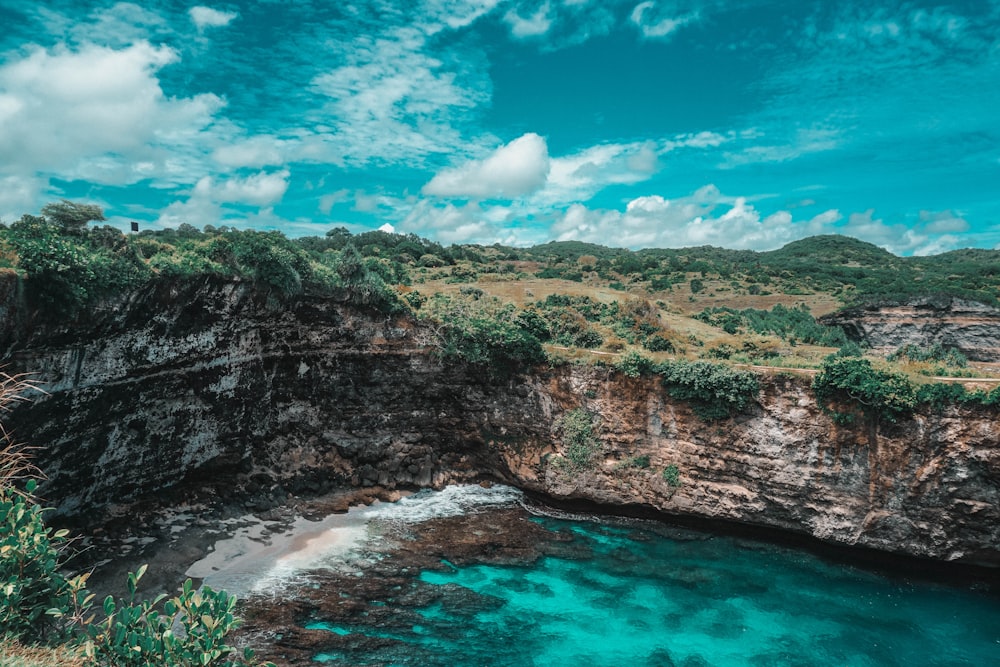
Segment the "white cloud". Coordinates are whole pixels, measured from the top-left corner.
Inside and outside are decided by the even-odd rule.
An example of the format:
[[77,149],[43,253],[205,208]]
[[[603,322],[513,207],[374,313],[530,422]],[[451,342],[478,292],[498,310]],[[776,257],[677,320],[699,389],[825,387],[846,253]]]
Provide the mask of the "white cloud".
[[[430,199],[422,199],[417,201],[397,202],[396,210],[405,210],[405,214],[395,226],[397,230],[432,238],[445,243],[475,242],[480,243],[519,243],[523,240],[518,231],[510,229],[510,224],[517,212],[511,206],[495,205],[485,206],[478,202],[470,202],[458,207],[449,201],[445,203]],[[544,234],[530,239],[535,242],[545,241]]]
[[502,146],[484,159],[471,161],[459,167],[443,171],[434,176],[422,189],[424,194],[448,197],[468,197],[477,199],[500,198],[513,198],[529,194],[543,186],[548,175],[550,162],[546,142],[540,135],[528,133]]
[[544,187],[531,198],[538,205],[566,204],[588,199],[605,187],[615,184],[633,184],[649,179],[659,168],[658,156],[660,152],[652,142],[635,142],[622,144],[603,144],[590,147],[570,155],[551,159],[551,167]]
[[516,8],[509,10],[503,19],[510,26],[512,35],[517,38],[521,39],[540,36],[546,34],[552,26],[553,21],[549,14],[551,8],[549,2],[544,2],[534,13],[527,17],[522,17]]
[[329,215],[334,205],[348,199],[349,195],[349,190],[345,189],[340,189],[338,191],[321,196],[319,202],[319,209],[324,215]]
[[233,177],[221,182],[207,176],[199,180],[195,187],[193,196],[206,198],[219,203],[235,203],[263,207],[279,202],[287,190],[290,173],[287,169],[279,172],[270,173],[262,172],[245,177]]
[[379,227],[378,230],[379,231],[392,234],[396,233],[395,227],[389,223],[385,223]]
[[[783,140],[776,143],[759,143],[746,146],[739,150],[725,153],[721,168],[731,168],[750,164],[788,162],[807,154],[838,149],[843,143],[843,131],[826,127],[798,128],[787,141]],[[763,133],[751,131],[746,136],[750,139],[763,138]]]
[[919,211],[919,219],[923,226],[924,231],[931,233],[964,232],[969,229],[969,224],[964,218],[950,210],[941,211],[937,212],[925,210]]
[[20,217],[24,212],[35,209],[38,198],[45,185],[43,181],[37,178],[14,175],[12,176],[0,176],[0,221],[8,223]]
[[172,31],[167,21],[159,14],[154,11],[129,2],[119,2],[110,7],[97,8],[90,16],[90,20],[70,19],[65,29],[77,43],[94,43],[121,48],[139,41],[156,41],[150,39],[152,35],[161,36],[171,35]]
[[76,51],[61,46],[49,51],[37,47],[23,57],[0,66],[0,156],[0,175],[16,175],[24,178],[45,175],[71,180],[80,179],[103,184],[126,184],[145,179],[191,182],[190,168],[196,163],[200,165],[204,146],[217,143],[214,115],[225,105],[219,97],[208,93],[188,98],[169,98],[164,95],[156,75],[159,69],[177,61],[177,54],[170,48],[139,42],[119,50],[89,44]]
[[466,115],[490,98],[491,86],[482,53],[470,51],[429,54],[426,33],[416,27],[398,26],[376,36],[363,35],[338,47],[346,64],[314,77],[314,89],[329,98],[328,104],[310,121],[331,128],[323,147],[325,161],[339,157],[353,164],[366,164],[374,160],[382,162],[405,162],[412,166],[418,165],[429,154],[453,153],[465,149],[469,142],[459,129],[472,119]]
[[654,1],[648,0],[635,6],[630,15],[630,20],[641,32],[645,38],[654,39],[662,39],[668,37],[685,25],[698,19],[698,14],[695,12],[673,16],[663,15]]
[[239,219],[251,226],[268,227],[275,218],[271,207],[282,199],[288,187],[289,170],[272,173],[262,172],[244,177],[234,177],[221,181],[209,176],[204,176],[194,185],[187,200],[172,203],[161,214],[157,223],[168,228],[184,222],[200,227],[206,224],[226,224],[224,204],[236,204],[254,206],[260,209],[256,214],[241,214]]
[[199,31],[203,31],[207,28],[225,27],[239,16],[236,12],[223,11],[203,6],[193,6],[188,12],[191,19]]
[[421,14],[419,22],[429,34],[434,34],[445,27],[454,30],[466,27],[490,12],[501,3],[501,0],[425,0],[420,4]]
[[635,198],[626,205],[625,210],[591,210],[581,204],[575,204],[552,226],[552,233],[560,240],[574,239],[630,247],[679,247],[705,245],[760,249],[777,247],[796,236],[790,214],[779,212],[762,220],[758,211],[744,198],[733,198],[722,195],[715,186],[706,186],[687,196],[669,200],[657,194]]
[[274,166],[284,164],[289,156],[290,142],[278,138],[272,135],[258,135],[218,147],[213,153],[214,160],[223,166],[232,168]]

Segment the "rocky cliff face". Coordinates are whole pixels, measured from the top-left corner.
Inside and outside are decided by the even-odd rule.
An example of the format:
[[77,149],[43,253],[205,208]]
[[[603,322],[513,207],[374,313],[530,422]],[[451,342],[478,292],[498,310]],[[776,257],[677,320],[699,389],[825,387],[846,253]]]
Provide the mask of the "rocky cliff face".
[[[629,379],[609,369],[570,366],[493,376],[480,368],[438,361],[427,351],[427,332],[410,319],[359,310],[335,299],[278,299],[245,283],[207,280],[157,285],[88,322],[30,328],[12,344],[7,371],[36,371],[47,391],[5,418],[20,440],[44,446],[38,461],[49,477],[44,493],[65,514],[156,495],[164,489],[220,488],[236,494],[262,489],[307,494],[338,486],[418,487],[484,479],[500,479],[553,498],[594,501],[610,508],[640,506],[668,515],[722,519],[810,534],[827,541],[947,560],[1000,565],[1000,421],[996,412],[967,408],[921,415],[892,428],[839,428],[816,406],[806,379],[765,377],[759,401],[748,414],[707,425],[684,404],[668,397],[655,378]],[[598,416],[603,449],[590,469],[575,473],[558,464],[562,449],[554,426],[561,415],[581,406]],[[679,472],[679,486],[670,484],[661,472],[672,464]]]
[[867,345],[879,353],[888,354],[907,344],[927,347],[937,343],[947,348],[956,348],[973,361],[1000,362],[1000,310],[986,305],[954,298],[920,298],[901,304],[873,304],[848,309],[820,318],[824,324],[842,327],[849,338]]

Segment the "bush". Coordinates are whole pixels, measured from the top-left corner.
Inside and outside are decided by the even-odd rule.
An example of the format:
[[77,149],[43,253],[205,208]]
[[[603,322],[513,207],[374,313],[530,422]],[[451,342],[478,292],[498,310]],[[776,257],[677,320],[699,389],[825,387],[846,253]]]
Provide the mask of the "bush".
[[654,368],[661,375],[663,384],[671,397],[689,402],[695,414],[706,421],[726,418],[746,409],[755,398],[759,390],[759,384],[756,376],[751,372],[705,361],[669,361]]
[[618,463],[615,467],[617,469],[648,469],[651,464],[650,455],[637,455]]
[[[0,480],[0,599],[0,636],[6,634],[26,643],[46,643],[68,639],[69,628],[50,613],[51,609],[68,610],[76,604],[78,596],[83,589],[85,578],[64,576],[61,572],[62,552],[66,546],[68,530],[57,531],[45,526],[42,516],[44,510],[32,500],[31,495],[35,490],[36,481],[32,479],[27,481],[24,492],[19,492],[7,482]],[[9,449],[2,454],[10,455]]]
[[672,488],[677,488],[681,486],[680,475],[679,468],[674,464],[670,464],[665,467],[662,473],[662,476],[665,482]]
[[643,342],[643,347],[649,351],[654,352],[675,352],[676,350],[673,342],[669,339],[661,335],[654,335],[646,338]]
[[613,365],[617,370],[632,378],[637,378],[651,372],[653,368],[653,362],[648,358],[633,350],[629,350]]
[[594,431],[594,415],[584,408],[578,408],[566,412],[557,424],[565,451],[565,461],[570,470],[578,472],[590,468],[594,457],[601,449],[601,443]]
[[[120,667],[146,667],[150,665],[169,665],[173,667],[206,667],[215,665],[237,667],[253,664],[253,651],[248,648],[241,652],[225,643],[225,638],[239,623],[232,613],[237,599],[222,591],[215,591],[207,585],[196,591],[190,578],[185,581],[178,595],[168,601],[163,594],[152,600],[136,601],[137,584],[145,572],[145,565],[137,573],[128,575],[129,602],[117,601],[110,595],[103,602],[104,620],[86,626],[87,637],[84,643],[85,654],[100,663]],[[162,612],[158,611],[161,602]]]
[[849,402],[868,418],[873,420],[893,423],[909,415],[917,405],[917,395],[913,384],[903,375],[875,369],[867,359],[850,357],[826,359],[820,373],[814,378],[813,387],[818,402],[829,412],[829,404],[833,401]]
[[546,358],[540,342],[530,331],[522,327],[513,306],[500,304],[495,298],[474,299],[468,296],[449,297],[439,294],[433,297],[421,311],[425,318],[436,320],[439,326],[433,327],[436,339],[435,343],[441,356],[456,358],[472,363],[488,365],[491,371],[509,369],[511,363],[535,364],[544,362]]

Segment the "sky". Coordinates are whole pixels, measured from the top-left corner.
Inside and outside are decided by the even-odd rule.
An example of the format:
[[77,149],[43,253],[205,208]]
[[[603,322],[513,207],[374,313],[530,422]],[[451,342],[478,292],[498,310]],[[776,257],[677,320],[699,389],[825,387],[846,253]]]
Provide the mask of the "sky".
[[1000,0],[897,2],[866,0],[411,0],[407,1],[243,0],[202,5],[168,0],[130,2],[0,0],[0,220],[8,223],[59,198],[100,204],[112,224],[126,230],[133,219],[145,229],[210,224],[320,236],[333,227],[413,233],[441,242],[522,245],[572,239],[629,248],[701,246],[767,250],[813,234],[844,233],[903,255],[932,254],[963,247],[1000,248]]

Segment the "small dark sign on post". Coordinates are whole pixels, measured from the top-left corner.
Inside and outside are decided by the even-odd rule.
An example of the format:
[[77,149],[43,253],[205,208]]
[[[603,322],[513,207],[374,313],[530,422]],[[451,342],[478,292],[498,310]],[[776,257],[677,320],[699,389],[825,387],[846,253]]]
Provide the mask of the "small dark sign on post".
[[139,223],[136,221],[131,221],[130,226],[131,224],[131,231],[134,232],[138,232],[139,230]]

